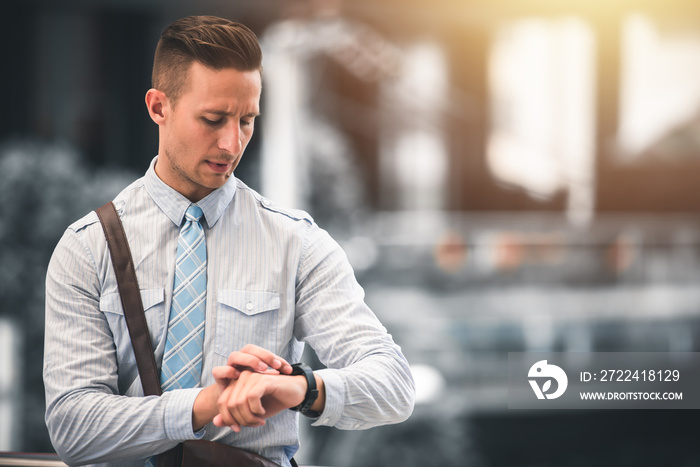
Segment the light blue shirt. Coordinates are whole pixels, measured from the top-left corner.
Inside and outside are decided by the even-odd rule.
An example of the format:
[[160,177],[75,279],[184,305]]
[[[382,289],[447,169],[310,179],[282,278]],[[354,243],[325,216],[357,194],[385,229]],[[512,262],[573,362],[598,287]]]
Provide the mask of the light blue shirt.
[[[279,208],[255,192],[233,176],[225,185],[197,203],[203,210],[208,261],[206,313],[202,388],[213,383],[212,368],[226,363],[229,354],[249,343],[263,347],[293,363],[300,360],[304,342],[309,343],[327,368],[318,372],[326,387],[326,408],[314,424],[347,429],[360,429],[405,420],[413,410],[414,385],[407,363],[398,346],[364,302],[364,294],[340,246],[303,211]],[[70,226],[57,245],[49,265],[46,286],[46,331],[44,373],[47,406],[46,421],[53,445],[66,464],[77,465],[141,466],[150,455],[166,451],[184,440],[201,438],[215,440],[256,452],[286,467],[298,447],[298,414],[288,409],[269,419],[264,427],[245,428],[239,433],[209,425],[195,433],[192,426],[192,406],[201,388],[175,390],[159,396],[144,397],[117,289],[117,285],[103,231],[94,211]],[[171,299],[177,238],[189,200],[162,182],[154,172],[155,158],[146,174],[122,191],[114,200],[129,240],[157,365],[162,361]]]

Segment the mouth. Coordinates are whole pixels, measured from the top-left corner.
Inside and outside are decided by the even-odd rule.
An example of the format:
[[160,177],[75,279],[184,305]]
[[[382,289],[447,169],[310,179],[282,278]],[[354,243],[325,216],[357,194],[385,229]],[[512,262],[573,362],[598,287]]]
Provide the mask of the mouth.
[[213,171],[221,174],[226,173],[231,170],[232,164],[233,163],[225,163],[227,162],[221,163],[209,161],[207,160],[206,162],[209,168]]

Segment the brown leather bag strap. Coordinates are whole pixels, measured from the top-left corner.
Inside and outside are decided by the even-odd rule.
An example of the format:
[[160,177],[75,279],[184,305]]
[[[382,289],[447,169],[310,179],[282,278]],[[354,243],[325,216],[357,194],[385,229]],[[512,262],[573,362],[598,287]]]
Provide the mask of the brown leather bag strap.
[[95,210],[98,216],[106,237],[116,277],[124,314],[131,340],[140,377],[145,396],[162,394],[153,350],[143,307],[140,291],[128,242],[123,226],[113,203],[109,202]]
[[[133,261],[127,238],[121,221],[113,203],[109,202],[96,210],[99,219],[104,231],[111,257],[116,277],[124,314],[145,396],[162,394],[155,358],[149,333]],[[157,467],[171,467],[179,464],[181,444],[157,457]]]

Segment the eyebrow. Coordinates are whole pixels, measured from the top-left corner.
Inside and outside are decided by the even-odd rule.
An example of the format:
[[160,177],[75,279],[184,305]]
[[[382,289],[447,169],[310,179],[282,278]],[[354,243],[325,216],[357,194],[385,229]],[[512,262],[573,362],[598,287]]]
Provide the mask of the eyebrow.
[[[221,116],[231,116],[235,115],[233,113],[219,110],[213,110],[205,109],[201,112],[206,113],[213,114]],[[250,112],[244,115],[242,116],[244,117],[256,117],[260,116],[260,112]]]

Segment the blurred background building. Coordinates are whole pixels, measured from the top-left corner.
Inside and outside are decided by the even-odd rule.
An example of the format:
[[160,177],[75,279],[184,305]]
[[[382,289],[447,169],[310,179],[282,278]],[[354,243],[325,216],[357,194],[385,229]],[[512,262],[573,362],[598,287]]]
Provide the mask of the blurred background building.
[[413,417],[401,425],[356,432],[305,427],[300,461],[334,466],[699,466],[694,411],[508,411],[507,406],[507,353],[521,351],[700,351],[700,3],[688,0],[241,0],[3,0],[2,5],[0,96],[0,450],[51,452],[43,420],[42,364],[44,279],[47,261],[62,232],[72,221],[105,202],[144,171],[157,150],[157,132],[144,107],[152,56],[160,31],[173,20],[189,14],[216,14],[246,23],[259,35],[264,48],[263,113],[236,176],[280,204],[306,209],[342,243],[367,293],[367,301],[403,348],[416,373],[419,401]]

